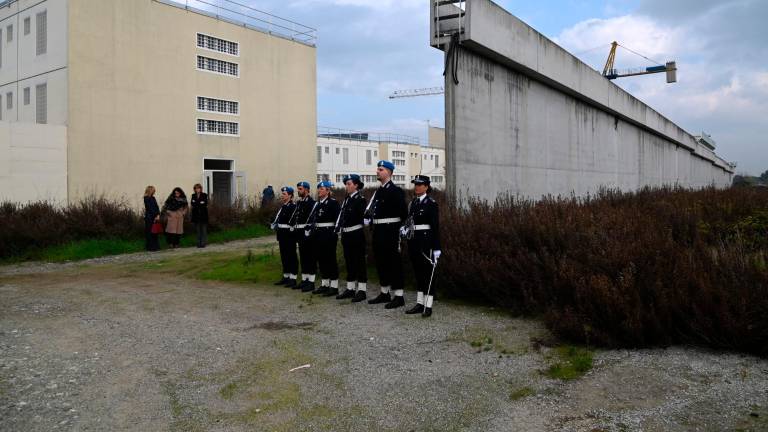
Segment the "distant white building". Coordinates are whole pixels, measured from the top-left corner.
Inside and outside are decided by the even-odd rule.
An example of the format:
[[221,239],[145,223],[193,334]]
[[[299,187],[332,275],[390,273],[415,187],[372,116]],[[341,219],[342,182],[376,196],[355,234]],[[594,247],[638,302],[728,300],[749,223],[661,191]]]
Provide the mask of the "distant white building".
[[344,176],[351,173],[359,174],[366,185],[376,185],[376,165],[379,160],[386,159],[392,161],[396,166],[392,181],[401,187],[410,188],[410,180],[418,174],[431,176],[433,188],[443,189],[445,185],[445,162],[444,129],[429,127],[430,144],[426,146],[422,145],[418,137],[394,134],[358,132],[338,129],[322,128],[318,129],[317,148],[317,181],[328,180],[340,186]]

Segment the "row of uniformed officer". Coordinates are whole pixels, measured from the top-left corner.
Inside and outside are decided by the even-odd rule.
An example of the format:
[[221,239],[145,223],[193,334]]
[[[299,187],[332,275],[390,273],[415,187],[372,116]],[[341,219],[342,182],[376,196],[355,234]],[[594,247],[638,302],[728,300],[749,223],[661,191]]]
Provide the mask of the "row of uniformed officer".
[[[380,280],[381,292],[367,303],[374,304],[384,303],[388,310],[406,305],[403,294],[404,280],[400,250],[401,237],[407,240],[418,287],[417,305],[405,312],[410,314],[421,313],[426,317],[431,315],[435,289],[428,292],[434,275],[433,270],[440,253],[437,203],[427,195],[430,189],[428,176],[417,176],[414,181],[416,196],[410,207],[406,206],[404,191],[391,181],[395,166],[390,161],[380,161],[377,165],[377,178],[381,184],[367,206],[362,191],[364,185],[357,174],[345,175],[344,182],[347,195],[341,205],[330,195],[332,184],[326,181],[318,183],[318,202],[309,197],[310,189],[308,182],[300,182],[297,186],[300,201],[292,205],[292,187],[281,188],[283,204],[272,226],[277,229],[284,274],[278,283],[307,292],[360,302],[366,299],[367,283],[365,225],[371,225],[375,261]],[[347,288],[339,295],[338,284],[339,273],[336,259],[336,246],[340,234],[347,271]],[[302,282],[297,285],[296,242],[300,253]],[[315,275],[318,261],[322,280],[319,288],[315,288]]]

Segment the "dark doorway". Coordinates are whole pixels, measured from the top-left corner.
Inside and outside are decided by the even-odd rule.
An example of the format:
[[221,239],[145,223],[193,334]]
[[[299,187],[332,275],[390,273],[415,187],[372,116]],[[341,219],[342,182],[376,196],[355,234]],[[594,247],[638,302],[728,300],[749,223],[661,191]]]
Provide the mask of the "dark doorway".
[[228,206],[232,205],[232,184],[233,172],[224,172],[214,171],[212,174],[212,189],[211,199],[219,205],[224,206]]

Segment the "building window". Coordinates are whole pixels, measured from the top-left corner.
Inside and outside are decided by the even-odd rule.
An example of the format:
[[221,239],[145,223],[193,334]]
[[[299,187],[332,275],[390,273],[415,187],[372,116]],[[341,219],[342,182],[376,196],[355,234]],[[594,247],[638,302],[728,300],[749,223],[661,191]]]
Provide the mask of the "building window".
[[237,77],[239,76],[239,66],[238,64],[201,56],[197,56],[197,69]]
[[344,175],[340,174],[337,174],[336,177],[336,183],[342,183]]
[[202,111],[238,115],[239,113],[239,103],[235,101],[230,101],[219,99],[208,98],[199,96],[197,99],[197,104],[198,110]]
[[29,17],[25,17],[23,21],[24,29],[23,28],[23,33],[25,36],[30,34],[31,30],[31,18]]
[[330,175],[328,174],[323,174],[322,176],[322,180],[320,181],[329,181],[330,179]]
[[405,158],[405,152],[403,151],[393,151],[392,154],[393,154],[393,158]]
[[13,42],[13,25],[8,25],[6,30],[7,32],[7,41],[8,43]]
[[239,123],[202,119],[197,119],[197,130],[198,134],[210,134],[232,136],[239,136]]
[[321,146],[317,146],[317,161],[318,163],[322,163],[322,148]]
[[239,56],[239,43],[228,41],[207,35],[198,33],[197,36],[197,45],[198,47],[236,56]]
[[321,182],[323,177],[322,178],[322,174],[317,174],[317,182]]
[[8,110],[12,110],[13,108],[13,94],[12,92],[8,92],[6,95],[6,109]]
[[343,151],[343,164],[349,164],[349,150],[348,148],[344,148]]
[[435,155],[435,168],[438,168],[439,166],[439,155]]
[[38,55],[47,54],[47,11],[42,11],[36,15],[36,35],[37,33],[36,54]]
[[399,183],[404,183],[406,179],[406,176],[404,175],[394,175],[393,177],[393,181]]
[[40,84],[36,86],[36,123],[41,124],[47,124],[47,84]]
[[402,159],[393,159],[393,162],[395,166],[404,166],[406,165],[406,161]]
[[423,155],[423,160],[426,160],[427,159],[427,155]]
[[337,156],[338,155],[340,154],[340,148],[336,147],[338,148],[335,148],[335,152]]
[[329,148],[327,145],[324,149],[325,154],[329,154]]
[[377,157],[377,152],[378,151],[374,150],[373,155],[375,157]]
[[27,87],[23,89],[23,102],[25,106],[30,104],[30,89],[31,88]]

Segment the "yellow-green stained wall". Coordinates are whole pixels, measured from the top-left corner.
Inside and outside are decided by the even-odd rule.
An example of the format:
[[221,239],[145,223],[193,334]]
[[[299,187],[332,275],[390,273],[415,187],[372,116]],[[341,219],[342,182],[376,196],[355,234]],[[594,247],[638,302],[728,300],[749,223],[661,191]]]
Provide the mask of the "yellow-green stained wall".
[[[256,195],[268,183],[278,186],[315,178],[316,108],[316,49],[308,46],[150,0],[70,0],[68,52],[69,75],[68,188],[70,200],[95,192],[127,197],[133,202],[139,202],[145,186],[151,183],[157,187],[159,196],[163,197],[176,185],[190,191],[193,184],[202,181],[204,158],[235,159],[235,170],[246,173],[248,195]],[[196,129],[197,118],[240,122],[240,138],[199,135]],[[197,95],[240,102],[240,116],[203,113],[197,110]],[[197,54],[240,64],[240,77],[236,78],[197,70]],[[239,43],[239,57],[197,48],[197,32]]]

